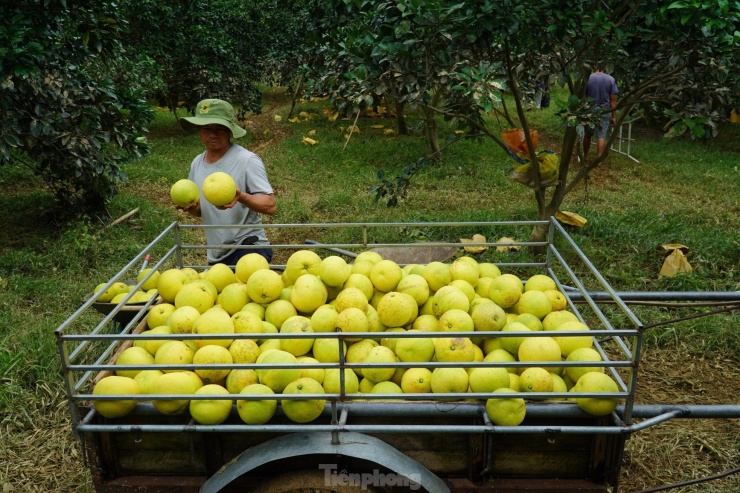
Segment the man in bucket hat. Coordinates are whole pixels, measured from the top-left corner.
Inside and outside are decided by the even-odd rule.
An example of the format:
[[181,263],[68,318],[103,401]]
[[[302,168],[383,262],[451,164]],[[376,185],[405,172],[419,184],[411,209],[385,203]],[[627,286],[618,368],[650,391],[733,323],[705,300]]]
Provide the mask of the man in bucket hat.
[[[184,117],[179,120],[185,130],[197,132],[206,149],[192,161],[189,175],[189,179],[196,183],[201,191],[201,198],[195,205],[179,209],[201,218],[204,225],[241,225],[243,228],[204,228],[208,245],[226,245],[226,248],[209,248],[207,254],[209,265],[219,263],[234,266],[241,257],[249,253],[257,252],[271,262],[273,251],[262,227],[261,214],[274,214],[276,210],[276,198],[268,180],[265,167],[260,157],[232,141],[245,135],[246,131],[237,124],[233,108],[228,102],[217,99],[207,99],[198,103],[194,117]],[[237,187],[236,194],[232,202],[223,206],[216,206],[205,200],[202,194],[202,186],[205,178],[215,172],[225,172],[233,178]],[[228,248],[233,245],[265,245],[259,249],[242,249]]]

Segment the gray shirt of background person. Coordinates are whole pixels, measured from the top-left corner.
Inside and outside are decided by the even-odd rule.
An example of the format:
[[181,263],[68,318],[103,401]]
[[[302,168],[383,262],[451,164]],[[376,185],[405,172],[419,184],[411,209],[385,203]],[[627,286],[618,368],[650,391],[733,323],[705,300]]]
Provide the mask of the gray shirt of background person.
[[586,96],[594,99],[596,104],[603,108],[610,108],[610,94],[616,94],[619,92],[614,78],[610,75],[602,72],[598,72],[590,75],[586,89]]
[[[272,194],[273,190],[267,178],[265,167],[260,157],[235,143],[221,159],[213,163],[205,163],[205,152],[195,157],[191,165],[189,179],[195,182],[202,191],[202,183],[208,175],[219,171],[227,173],[234,178],[238,189],[251,194]],[[239,204],[232,208],[223,210],[218,209],[204,198],[201,191],[200,205],[203,223],[218,225],[245,225],[245,228],[204,228],[205,234],[209,245],[238,245],[248,236],[258,237],[257,245],[269,245],[262,224],[261,214]],[[207,255],[209,263],[217,263],[232,251],[228,249],[209,249]]]

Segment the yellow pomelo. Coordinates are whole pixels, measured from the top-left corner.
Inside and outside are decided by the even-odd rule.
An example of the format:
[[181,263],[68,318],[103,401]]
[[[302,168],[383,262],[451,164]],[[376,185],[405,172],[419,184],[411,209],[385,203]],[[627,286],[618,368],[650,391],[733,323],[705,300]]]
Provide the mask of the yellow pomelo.
[[96,301],[104,303],[112,302],[113,298],[121,293],[128,293],[128,287],[125,283],[118,281],[120,282],[114,282],[107,290],[103,291],[102,290],[106,283],[102,283],[98,284],[94,290],[94,294],[97,294]]
[[250,299],[255,302],[264,305],[280,298],[284,285],[281,275],[274,271],[266,269],[262,269],[253,273],[247,281],[247,292]]
[[338,310],[332,305],[327,304],[316,309],[310,317],[311,324],[315,332],[333,332],[336,328],[336,320],[339,314]]
[[[326,394],[341,394],[341,384],[340,380],[341,376],[340,369],[336,368],[325,369],[325,373],[322,385]],[[357,375],[349,368],[344,368],[344,394],[355,394],[359,392],[359,380]]]
[[264,365],[294,365],[288,368],[265,369],[261,368],[257,370],[259,382],[271,388],[274,392],[279,393],[290,383],[300,377],[301,370],[297,366],[296,356],[286,351],[279,349],[273,349],[268,352],[264,352],[257,362]]
[[[275,334],[279,333],[279,329],[269,322],[263,321],[263,328],[262,333],[267,334],[265,338],[258,339],[257,342],[260,345],[264,343],[265,341],[270,340],[276,341],[276,339],[271,339],[269,334]],[[277,341],[277,342],[279,346],[279,341]]]
[[[590,347],[584,347],[573,350],[567,357],[565,361],[570,362],[601,362],[603,360],[599,352]],[[585,374],[591,372],[604,372],[604,367],[596,366],[565,366],[565,374],[574,382],[577,382]]]
[[242,389],[249,385],[258,383],[256,371],[252,369],[234,369],[230,371],[225,380],[226,387],[230,394],[236,394],[240,393]]
[[216,300],[206,286],[201,283],[192,282],[182,286],[175,298],[174,303],[176,308],[180,308],[184,306],[190,306],[196,308],[201,314],[214,306]]
[[412,324],[411,329],[416,330],[427,332],[435,332],[439,331],[439,321],[434,315],[430,314],[420,315],[416,318]]
[[[517,355],[521,344],[527,336],[510,336],[501,338],[501,344],[504,349],[513,355]],[[503,332],[532,332],[529,328],[518,322],[509,322],[500,330]]]
[[200,193],[196,183],[188,179],[180,179],[173,184],[170,189],[170,196],[173,203],[180,207],[188,207],[198,202],[200,198]]
[[265,307],[264,320],[272,324],[277,327],[281,327],[286,320],[299,314],[294,304],[289,301],[283,299],[279,299],[271,302]]
[[357,377],[360,378],[359,387],[359,392],[362,394],[366,394],[371,392],[375,384],[369,380],[364,378],[361,378],[361,375]]
[[335,299],[334,308],[339,312],[351,307],[357,308],[363,311],[365,311],[368,305],[368,300],[361,289],[354,287],[348,287],[350,288],[345,288],[339,293]]
[[200,279],[200,273],[196,270],[193,268],[188,267],[186,268],[181,268],[180,270],[184,275],[185,273],[186,282],[190,282],[194,280]]
[[352,267],[341,257],[334,255],[325,258],[320,262],[318,276],[326,286],[331,286],[333,287],[342,286],[352,272]]
[[239,281],[246,284],[253,273],[259,270],[269,270],[270,266],[266,258],[259,254],[254,252],[250,252],[240,258],[235,265],[234,272]]
[[[277,401],[273,399],[256,400],[237,400],[237,412],[244,423],[252,425],[258,425],[266,423],[274,416],[277,406]],[[274,394],[273,390],[262,384],[256,383],[244,387],[239,393],[243,395],[261,395]]]
[[292,291],[292,284],[291,286],[285,287],[282,290],[279,299],[282,300],[290,301],[290,299]]
[[216,263],[207,270],[204,275],[204,279],[212,283],[216,288],[219,293],[228,285],[239,281],[234,272],[228,265],[221,263]]
[[[367,363],[381,364],[386,363],[396,363],[396,357],[392,350],[385,346],[379,345],[370,349],[366,354],[362,362]],[[380,366],[369,368],[362,368],[362,376],[374,383],[390,380],[393,376],[395,372],[395,367],[387,367]]]
[[199,278],[191,281],[190,280],[186,281],[186,284],[201,284],[207,288],[212,295],[214,299],[217,299],[219,292],[215,285],[210,281],[204,278]]
[[547,315],[542,321],[542,325],[544,330],[549,331],[557,330],[560,325],[566,322],[579,321],[577,316],[572,312],[563,310],[561,311],[554,311]]
[[[279,339],[271,339],[263,339],[258,342],[260,350],[260,355],[264,354],[270,350],[281,349],[281,344]],[[257,362],[259,363],[259,358]]]
[[480,269],[478,263],[470,257],[461,257],[452,262],[450,266],[450,273],[452,281],[461,280],[468,282],[472,288],[476,287],[478,283],[480,275]]
[[234,364],[251,364],[255,362],[260,353],[259,347],[256,341],[251,339],[235,339],[231,344],[228,349]]
[[301,275],[310,274],[318,276],[320,272],[320,267],[322,260],[320,256],[315,252],[311,250],[297,250],[291,254],[286,263],[285,269],[285,273],[293,284]]
[[438,327],[440,332],[474,332],[475,329],[472,317],[465,310],[453,308],[444,312],[438,319]]
[[[553,381],[553,388],[552,393],[568,393],[568,387],[566,383],[563,378],[556,374],[551,373],[551,377]],[[559,401],[566,400],[566,398],[562,397],[555,397],[545,400],[550,401]]]
[[[234,324],[228,312],[217,306],[215,306],[199,316],[195,321],[193,325],[193,333],[203,335],[226,334],[233,334],[235,331]],[[219,345],[227,348],[234,339],[199,339],[195,341],[197,346],[201,348],[208,345]]]
[[[345,359],[347,363],[362,363],[370,350],[380,344],[372,339],[363,339],[348,345]],[[353,368],[354,372],[360,377],[362,377],[362,368]]]
[[407,294],[413,297],[419,306],[423,305],[428,299],[430,294],[429,285],[423,276],[416,274],[408,274],[400,280],[395,290],[398,292]]
[[237,186],[232,177],[228,174],[224,172],[214,172],[205,178],[202,185],[202,192],[205,199],[209,202],[216,206],[223,206],[233,201],[236,196]]
[[395,292],[388,292],[381,299],[376,310],[381,323],[388,327],[403,327],[411,323],[418,316],[419,308],[414,298],[410,294]]
[[[301,372],[299,378],[307,377],[315,380],[322,384],[325,377],[325,368],[313,368],[301,367]],[[305,366],[316,364],[320,364],[320,361],[310,356],[304,355],[296,358],[297,364]]]
[[492,302],[482,302],[472,309],[471,317],[476,331],[500,331],[506,324],[507,317],[505,311],[498,305]]
[[503,274],[493,279],[490,284],[488,297],[493,301],[504,309],[512,307],[518,302],[523,290],[523,285],[521,280],[516,276],[512,274]]
[[[402,394],[403,392],[400,386],[396,383],[392,381],[384,381],[374,384],[368,393],[375,394]],[[375,401],[380,402],[394,400],[396,399],[394,398],[390,399],[374,399]]]
[[494,278],[488,277],[480,277],[477,284],[475,288],[475,293],[481,297],[485,299],[490,299],[488,298],[490,291],[490,286]]
[[[390,336],[385,336],[380,339],[380,344],[390,349],[395,352],[396,344],[401,339]],[[389,334],[401,332],[406,332],[406,329],[401,327],[395,327],[393,328],[386,328],[383,332],[385,334]]]
[[346,343],[338,338],[317,338],[314,342],[312,350],[313,356],[314,358],[323,363],[331,363],[340,361],[340,348],[341,346],[342,355],[346,357],[347,348]]
[[[400,338],[396,339],[395,348],[394,352],[400,361],[405,362],[430,362],[434,356],[434,343],[432,338],[419,337],[421,338]],[[407,332],[417,332],[411,330]]]
[[[95,395],[137,395],[141,392],[138,383],[132,378],[114,375],[103,378],[96,383],[92,393]],[[131,412],[136,406],[137,401],[125,399],[123,400],[93,400],[93,405],[97,412],[107,418],[117,418],[125,416]]]
[[176,294],[186,282],[187,278],[186,274],[178,269],[174,268],[163,271],[157,280],[157,291],[164,301],[168,303],[174,303]]
[[[297,315],[289,318],[282,324],[279,330],[280,334],[313,334],[313,329],[310,323],[310,319],[304,316]],[[295,339],[280,339],[280,345],[281,349],[290,353],[297,357],[304,355],[310,352],[314,342],[314,338],[299,338]]]
[[[228,365],[233,364],[233,359],[229,350],[222,346],[218,345],[207,345],[200,348],[193,356],[192,363],[195,365]],[[225,368],[199,368],[194,370],[205,384],[215,383],[225,378],[231,369]]]
[[[354,307],[350,307],[340,312],[337,316],[335,323],[336,329],[342,332],[348,333],[355,332],[369,332],[369,323],[367,315],[364,311]],[[359,339],[356,338],[346,338],[346,342],[353,342]]]
[[470,362],[475,360],[475,352],[472,341],[468,338],[462,337],[441,337],[434,340],[435,348],[435,357],[438,362]]
[[401,268],[396,262],[389,260],[381,260],[374,264],[369,275],[369,277],[375,289],[382,292],[389,292],[394,291],[403,277],[403,273]]
[[491,367],[480,367],[472,369],[469,373],[469,384],[471,392],[482,393],[492,392],[500,388],[508,388],[510,384],[509,373],[505,368]]
[[[203,386],[203,382],[195,372],[189,371],[179,371],[177,372],[165,373],[153,381],[150,388],[151,394],[171,395],[174,394],[194,394],[197,390]],[[189,405],[189,399],[177,399],[173,400],[153,400],[151,404],[161,413],[167,415],[176,415],[185,413],[188,409]]]
[[371,280],[367,276],[360,274],[352,273],[345,282],[342,289],[352,288],[350,287],[358,288],[365,296],[366,300],[371,300],[373,296],[375,289],[373,285]]
[[368,320],[368,330],[371,332],[384,332],[387,328],[380,320],[376,309],[369,304],[365,312]]
[[493,279],[500,276],[501,274],[499,267],[492,263],[488,262],[478,263],[479,266],[480,278],[487,277]]
[[552,392],[553,388],[553,382],[551,374],[545,368],[537,367],[528,367],[519,376],[521,390],[525,392]]
[[509,375],[510,381],[509,388],[519,392],[521,391],[520,376],[516,373],[511,373],[510,371]]
[[234,333],[260,333],[264,332],[264,321],[252,311],[241,310],[230,317],[234,326]]
[[[570,353],[576,349],[585,347],[589,348],[593,347],[593,338],[591,335],[575,336],[556,336],[553,337],[560,347],[562,356],[567,358]],[[582,331],[586,332],[590,329],[585,324],[575,321],[563,323],[557,327],[556,331]]]
[[310,314],[320,306],[326,303],[328,298],[328,292],[326,287],[319,277],[313,274],[303,274],[295,280],[291,290],[290,301],[300,313]]
[[[140,289],[144,291],[148,291],[152,289],[156,289],[157,285],[158,279],[161,274],[160,272],[155,270],[142,285]],[[144,268],[137,276],[137,283],[142,281],[153,269],[151,268]]]
[[537,274],[529,277],[524,285],[524,292],[535,290],[544,292],[544,291],[557,289],[557,286],[554,280],[550,277],[546,275],[541,274]]
[[258,316],[262,320],[264,320],[265,313],[266,309],[263,305],[254,301],[250,301],[239,311],[249,312],[253,313]]
[[[286,416],[291,420],[297,423],[307,423],[313,421],[319,417],[323,411],[326,403],[326,399],[305,399],[303,400],[281,399],[281,406]],[[285,387],[282,395],[326,394],[320,383],[310,378],[299,378]]]
[[428,369],[424,368],[409,368],[403,375],[401,381],[401,388],[404,393],[428,393],[432,392],[431,383],[432,372]]
[[[556,362],[561,361],[560,347],[554,339],[550,337],[529,337],[524,340],[519,347],[518,354],[519,361],[524,362]],[[547,367],[546,369],[553,373],[559,373],[561,369],[558,367]]]
[[[619,391],[617,383],[610,377],[604,373],[596,372],[588,372],[582,376],[571,390],[572,392],[581,393],[615,393]],[[618,404],[618,398],[589,398],[576,396],[575,399],[579,407],[587,413],[596,416],[605,416],[611,414]]]
[[476,294],[475,290],[471,284],[467,281],[461,279],[457,279],[450,282],[448,286],[457,288],[466,295],[470,304],[476,298]]
[[[502,363],[515,362],[516,358],[506,350],[498,348],[487,353],[482,361],[491,363],[495,362]],[[517,373],[517,367],[503,367],[508,373],[515,374]]]
[[131,346],[125,349],[118,357],[115,363],[116,366],[115,375],[131,378],[135,378],[138,373],[143,370],[127,370],[123,368],[128,365],[149,365],[154,364],[154,357],[142,347]]
[[238,312],[250,301],[247,292],[246,284],[239,282],[226,285],[217,298],[217,303],[231,315],[233,315]]
[[436,292],[441,288],[448,285],[452,280],[452,278],[449,265],[438,261],[432,261],[425,265],[423,269],[422,275],[427,282],[431,291]]
[[[142,347],[153,356],[155,355],[160,346],[169,341],[165,339],[142,339],[133,341],[133,346]],[[141,335],[149,336],[159,334],[171,334],[170,326],[164,325],[152,329],[141,332]]]
[[147,325],[149,329],[163,325],[170,325],[168,320],[170,316],[177,308],[171,303],[159,303],[158,305],[152,306],[147,315]]
[[160,370],[152,369],[150,370],[143,370],[138,373],[134,379],[138,384],[140,389],[141,394],[151,394],[151,385],[154,380],[165,373]]
[[524,325],[533,331],[542,331],[543,327],[542,323],[539,318],[535,315],[530,313],[522,313],[516,315],[513,319],[513,321],[518,322]]
[[[196,422],[206,425],[213,425],[223,423],[228,417],[231,411],[233,404],[233,400],[221,399],[192,399],[189,406],[190,414]],[[228,390],[220,385],[212,384],[208,384],[200,388],[193,394],[194,396],[209,395],[229,395]]]
[[556,289],[554,290],[547,290],[543,292],[548,296],[551,303],[552,311],[556,311],[565,310],[567,307],[567,300],[563,293]]
[[463,368],[453,367],[442,367],[433,369],[431,380],[431,389],[433,393],[463,393],[467,392],[469,385],[469,379],[467,371]]
[[359,253],[355,259],[355,262],[362,261],[367,261],[373,264],[377,263],[382,260],[383,260],[382,256],[378,253],[373,251],[368,250]]
[[501,344],[501,338],[495,337],[484,338],[481,347],[483,351],[486,355],[490,353],[494,350],[499,349],[503,350],[503,346]]
[[453,309],[458,309],[467,312],[469,309],[470,301],[465,293],[455,286],[447,285],[437,290],[433,296],[433,312],[438,318],[447,311]]
[[350,265],[351,269],[351,274],[359,274],[365,276],[369,279],[370,272],[372,271],[372,267],[374,266],[374,262],[367,260],[356,260]]
[[[502,426],[518,426],[523,422],[526,415],[526,405],[523,398],[509,397],[511,398],[492,398],[487,400],[486,405],[486,412],[489,418],[495,425]],[[505,388],[495,390],[496,393],[515,393],[517,389]]]
[[534,315],[541,320],[552,311],[552,305],[548,296],[543,291],[532,290],[522,293],[517,303],[517,310],[519,314],[529,313]]
[[[166,342],[159,347],[154,357],[154,363],[157,365],[186,365],[191,364],[195,353],[190,346],[181,341],[173,340]],[[180,369],[169,369],[161,368],[164,373],[168,373],[176,371],[183,371]]]

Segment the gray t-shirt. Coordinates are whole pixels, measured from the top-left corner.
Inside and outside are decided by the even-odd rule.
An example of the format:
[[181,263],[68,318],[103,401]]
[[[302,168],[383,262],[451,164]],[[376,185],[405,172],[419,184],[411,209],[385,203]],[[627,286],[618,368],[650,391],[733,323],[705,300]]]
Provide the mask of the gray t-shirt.
[[[192,162],[189,177],[202,191],[202,184],[207,176],[218,171],[227,173],[233,178],[239,190],[252,194],[272,194],[273,190],[267,178],[265,167],[260,157],[237,144],[233,144],[223,157],[214,163],[205,163],[205,152],[197,156]],[[232,209],[220,210],[206,200],[201,193],[200,203],[202,224],[207,225],[244,225],[244,228],[204,228],[208,245],[239,245],[247,236],[256,236],[258,245],[269,245],[264,231],[260,214],[238,203]],[[218,262],[234,250],[227,249],[208,249],[208,261],[212,263]]]
[[619,92],[614,78],[606,73],[600,72],[595,72],[590,75],[586,89],[586,96],[594,99],[597,105],[606,108],[610,107],[610,94],[616,94]]

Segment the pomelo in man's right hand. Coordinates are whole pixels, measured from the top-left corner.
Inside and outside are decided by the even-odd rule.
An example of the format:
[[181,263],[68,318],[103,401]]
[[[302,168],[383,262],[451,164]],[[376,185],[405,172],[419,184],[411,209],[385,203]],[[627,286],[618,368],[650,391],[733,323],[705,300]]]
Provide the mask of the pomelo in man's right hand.
[[182,179],[173,184],[170,190],[170,196],[173,203],[180,207],[189,207],[198,202],[200,195],[197,185],[192,181],[188,179]]

